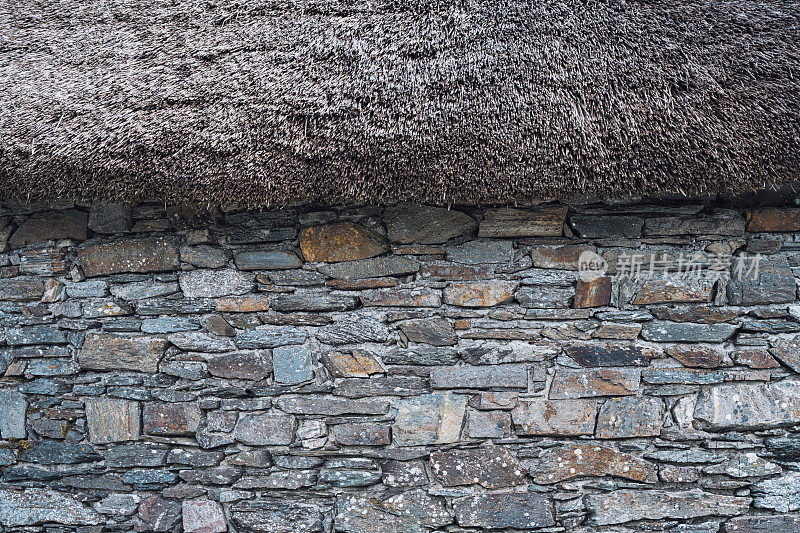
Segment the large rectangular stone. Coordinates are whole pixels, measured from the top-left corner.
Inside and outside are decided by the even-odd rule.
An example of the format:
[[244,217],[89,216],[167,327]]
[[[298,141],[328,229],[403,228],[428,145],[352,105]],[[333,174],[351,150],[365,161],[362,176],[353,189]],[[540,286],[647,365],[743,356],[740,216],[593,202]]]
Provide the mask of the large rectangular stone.
[[652,359],[660,357],[660,353],[654,349],[647,346],[632,344],[594,343],[578,343],[564,347],[564,353],[582,367],[643,366],[647,366]]
[[398,256],[387,256],[332,264],[327,264],[319,267],[319,271],[330,277],[338,279],[353,279],[376,278],[388,276],[395,276],[407,274],[411,274],[418,271],[420,267],[418,263],[407,258]]
[[768,515],[766,516],[749,516],[735,517],[726,522],[724,531],[728,533],[800,533],[800,516],[794,515]]
[[710,431],[749,430],[788,426],[800,423],[800,381],[788,380],[769,384],[738,384],[722,385],[702,390],[694,410],[695,425]]
[[570,227],[580,236],[586,238],[636,238],[641,236],[643,226],[644,222],[642,218],[631,216],[605,216],[583,215],[575,215],[570,218]]
[[536,237],[557,237],[562,235],[568,206],[545,206],[528,209],[505,208],[485,210],[484,219],[480,222],[478,236],[482,238],[513,238]]
[[476,224],[471,217],[457,210],[436,207],[405,202],[386,208],[383,218],[386,224],[389,238],[393,243],[408,244],[412,243],[427,244],[439,244],[444,243],[454,238],[474,231]]
[[641,370],[632,368],[619,369],[615,368],[593,368],[576,370],[558,369],[551,385],[550,399],[566,399],[603,396],[619,396],[635,394],[639,388]]
[[70,495],[51,490],[38,488],[28,488],[24,489],[0,489],[0,524],[6,527],[23,526],[30,526],[35,524],[52,523],[70,526],[87,525],[96,525],[104,522],[104,518],[86,505],[82,504]]
[[555,522],[553,515],[552,505],[544,494],[530,493],[508,493],[506,494],[477,494],[456,499],[453,503],[457,523],[463,527],[498,529],[512,528],[525,530],[553,526]]
[[488,489],[496,489],[525,484],[526,480],[527,470],[516,457],[504,448],[496,446],[459,450],[452,450],[430,453],[430,463],[433,474],[444,486],[456,486],[478,484]]
[[294,416],[274,411],[262,414],[244,414],[237,423],[234,432],[236,440],[247,445],[261,446],[266,445],[286,445],[291,444],[296,426],[296,420]]
[[42,279],[37,277],[18,277],[9,279],[0,279],[0,300],[17,301],[28,301],[40,299],[44,293],[44,284]]
[[231,269],[211,270],[199,269],[179,274],[179,285],[185,297],[190,298],[211,298],[215,297],[245,294],[251,292],[253,285],[253,273],[245,273]]
[[466,410],[467,396],[453,394],[449,392],[436,392],[400,400],[396,405],[398,410],[392,430],[395,446],[412,446],[453,443],[459,441],[463,421]]
[[719,210],[719,214],[711,215],[698,215],[679,217],[657,217],[646,219],[643,231],[644,236],[658,235],[665,236],[702,235],[741,236],[745,232],[745,220],[738,212],[730,210]]
[[289,414],[338,416],[347,415],[382,415],[387,413],[390,406],[387,401],[374,399],[356,400],[338,397],[308,395],[304,396],[282,397],[277,400],[278,408]]
[[77,253],[78,261],[86,276],[91,277],[127,272],[155,272],[176,270],[180,269],[180,264],[177,246],[173,240],[165,237],[150,237],[138,239],[123,239],[118,241],[87,245],[79,249]]
[[373,290],[362,293],[361,298],[363,304],[368,307],[439,307],[441,304],[441,292],[437,290],[427,289],[386,289],[384,290]]
[[389,250],[388,244],[384,238],[361,225],[350,222],[342,222],[332,224],[308,227],[302,230],[299,237],[299,245],[305,261],[316,262],[331,262],[350,261],[369,258],[381,255]]
[[296,312],[300,311],[315,312],[346,311],[352,310],[359,306],[359,301],[357,297],[345,294],[334,294],[318,291],[311,292],[302,292],[281,295],[274,299],[272,303],[272,308],[277,311],[284,312]]
[[661,398],[651,397],[625,397],[623,398],[612,398],[606,401],[601,408],[598,418],[596,436],[600,438],[627,438],[659,436],[664,420],[664,406]]
[[653,321],[643,325],[641,335],[646,340],[656,342],[723,342],[732,337],[738,326],[726,323],[708,324],[682,323],[662,321]]
[[513,301],[517,283],[508,281],[492,280],[494,281],[456,282],[452,284],[444,290],[444,300],[446,304],[464,307],[473,307],[477,308],[501,305]]
[[536,483],[543,484],[553,484],[578,477],[593,476],[599,477],[610,476],[623,478],[646,483],[655,483],[657,480],[655,464],[629,454],[619,452],[613,449],[602,446],[597,446],[589,442],[546,449],[540,454],[532,475]]
[[512,420],[518,434],[522,435],[543,436],[569,436],[588,435],[594,433],[597,411],[597,402],[593,400],[547,400],[543,398],[519,399],[517,404],[512,410]]
[[306,341],[307,335],[303,330],[288,326],[278,326],[264,325],[239,333],[235,338],[235,342],[238,347],[242,349],[250,349],[273,348],[288,345],[301,344]]
[[96,444],[139,440],[141,427],[140,418],[140,407],[138,402],[111,398],[102,398],[85,400],[85,408],[90,441]]
[[747,231],[752,233],[761,232],[793,232],[800,231],[800,208],[763,208],[750,211],[747,214]]
[[[743,260],[745,265],[744,272],[737,273],[735,267],[727,287],[728,298],[733,305],[752,305],[790,302],[795,300],[797,295],[797,285],[792,271],[786,258],[779,255],[769,255],[765,256],[749,256]],[[748,270],[751,265],[757,265],[758,269]]]
[[277,250],[273,251],[246,251],[235,254],[234,258],[234,262],[238,270],[279,270],[296,269],[301,267],[302,263],[295,253],[284,251]]
[[82,368],[93,370],[129,370],[153,373],[158,372],[158,364],[165,351],[167,344],[166,340],[154,337],[126,337],[110,334],[88,334],[82,348],[78,353],[78,361]]
[[447,260],[470,265],[497,264],[505,264],[511,261],[513,254],[513,245],[512,241],[498,240],[481,239],[477,240],[469,241],[459,245],[447,248]]
[[153,435],[193,435],[197,430],[202,417],[202,412],[196,404],[192,403],[146,403],[143,414],[143,423],[145,433]]
[[522,307],[527,308],[545,309],[566,308],[570,307],[570,300],[575,296],[575,289],[572,287],[564,287],[542,286],[537,285],[535,286],[526,286],[522,287],[517,291],[515,296],[517,301]]
[[27,403],[24,396],[16,390],[12,389],[0,389],[0,438],[5,439],[24,439],[26,436],[26,419]]
[[527,388],[527,371],[526,365],[502,364],[487,366],[450,366],[436,367],[431,370],[430,377],[431,387],[435,389],[451,389],[466,388],[470,389]]
[[374,318],[356,314],[352,314],[347,316],[343,316],[333,323],[319,328],[316,332],[316,337],[320,342],[333,345],[353,344],[357,344],[369,342],[385,342],[389,337],[390,333],[388,328],[381,322]]

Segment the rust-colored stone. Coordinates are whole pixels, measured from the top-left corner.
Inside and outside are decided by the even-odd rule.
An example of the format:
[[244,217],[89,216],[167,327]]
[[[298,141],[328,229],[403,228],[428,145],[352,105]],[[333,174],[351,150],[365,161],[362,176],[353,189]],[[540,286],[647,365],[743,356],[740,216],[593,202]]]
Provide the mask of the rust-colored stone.
[[268,294],[255,294],[235,297],[225,297],[216,299],[216,310],[220,312],[251,312],[264,311],[268,310],[270,305]]
[[779,368],[781,365],[775,358],[771,356],[766,348],[743,348],[733,352],[733,358],[735,363],[747,366],[754,369],[764,369]]
[[299,237],[299,243],[304,259],[311,262],[329,262],[350,261],[369,258],[384,254],[390,249],[384,238],[358,224],[347,222],[326,225],[309,227],[302,230]]
[[374,374],[384,373],[383,369],[373,356],[367,352],[360,350],[355,350],[351,353],[333,352],[328,352],[322,355],[322,362],[328,370],[333,376],[343,378],[352,377],[366,378]]
[[665,280],[652,279],[644,281],[633,299],[631,303],[635,305],[670,303],[680,303],[711,302],[714,280],[705,279]]
[[531,209],[504,208],[488,210],[484,213],[484,220],[480,223],[478,235],[481,238],[487,237],[500,238],[517,238],[547,236],[561,236],[563,232],[563,226],[566,218],[567,206],[545,206]]
[[675,345],[667,348],[666,353],[686,366],[690,367],[705,368],[716,368],[721,364],[724,358],[724,352],[713,348],[695,345]]
[[507,281],[485,281],[483,282],[457,282],[448,287],[444,291],[444,295],[445,303],[463,307],[489,307],[502,304],[507,303],[513,300],[516,283]]
[[676,322],[692,322],[712,324],[719,323],[728,322],[744,314],[741,309],[732,307],[726,308],[719,308],[702,305],[699,306],[677,307],[654,307],[649,309],[657,318],[663,320],[668,320]]
[[597,411],[597,401],[588,399],[553,401],[542,398],[534,398],[524,400],[520,399],[512,410],[512,421],[519,435],[543,436],[547,435],[560,436],[574,436],[590,434],[594,433]]
[[556,246],[546,245],[534,246],[531,250],[531,256],[534,267],[541,268],[569,270],[577,270],[580,255],[586,251],[596,252],[595,246],[570,244],[568,245]]
[[632,340],[637,338],[642,329],[642,325],[637,323],[605,323],[600,325],[592,334],[593,338],[624,340]]
[[550,397],[554,399],[579,398],[601,396],[618,396],[635,394],[639,387],[640,375],[641,370],[630,368],[621,369],[609,368],[590,368],[592,369],[569,370],[561,369],[556,372],[551,388]]
[[610,305],[612,284],[610,277],[601,277],[591,281],[577,280],[573,304],[573,308],[588,308],[605,306]]
[[576,444],[557,448],[546,449],[540,456],[538,465],[532,473],[535,482],[541,484],[552,484],[574,478],[588,476],[595,476],[600,477],[608,475],[648,483],[656,483],[656,470],[654,464],[631,455],[619,452],[610,448],[588,444]]
[[767,208],[749,211],[747,214],[747,232],[789,232],[800,231],[800,208],[788,208],[784,209],[776,208]]
[[363,304],[368,307],[439,307],[441,304],[441,298],[440,291],[436,290],[420,289],[386,289],[364,292],[360,297]]

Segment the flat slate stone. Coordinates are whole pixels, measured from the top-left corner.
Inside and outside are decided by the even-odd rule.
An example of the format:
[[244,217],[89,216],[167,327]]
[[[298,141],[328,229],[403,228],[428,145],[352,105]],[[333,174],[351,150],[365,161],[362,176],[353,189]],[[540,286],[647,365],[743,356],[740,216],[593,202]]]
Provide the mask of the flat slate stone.
[[643,219],[633,216],[605,216],[583,215],[574,215],[570,217],[570,227],[580,236],[586,238],[636,238],[641,236],[642,230],[644,223]]
[[[120,284],[115,284],[110,287],[111,294],[116,297],[125,300],[139,300],[149,298],[154,298],[171,295],[177,293],[180,289],[177,282],[160,283],[147,281],[145,282],[136,282]],[[67,293],[70,294],[70,285],[67,285]],[[191,313],[191,308],[186,310]]]
[[[727,287],[727,293],[730,303],[734,305],[752,305],[791,302],[797,298],[797,285],[793,274],[786,257],[775,255],[762,256],[758,264],[757,277],[748,272],[740,276],[733,272]],[[745,271],[755,257],[750,255],[750,259],[745,261]]]
[[550,394],[550,399],[566,399],[604,396],[619,396],[635,394],[639,388],[641,370],[630,368],[594,368],[576,370],[558,369],[552,382]]
[[389,460],[381,464],[382,479],[382,483],[389,487],[415,487],[426,486],[428,482],[425,466],[422,461],[407,461]]
[[800,373],[800,336],[796,336],[791,339],[779,338],[772,340],[773,349],[770,351],[773,356],[795,372]]
[[441,292],[437,290],[423,289],[418,289],[393,289],[366,291],[362,293],[360,297],[363,304],[368,307],[432,307],[437,308],[441,306]]
[[7,344],[14,346],[36,345],[47,344],[66,344],[67,340],[64,332],[53,326],[39,325],[35,326],[25,326],[7,329],[5,335]]
[[307,335],[303,330],[289,326],[278,326],[264,325],[237,334],[235,338],[236,346],[242,349],[251,349],[274,348],[289,345],[302,344],[307,340]]
[[405,244],[440,244],[462,235],[473,233],[477,225],[471,217],[459,211],[406,202],[402,202],[396,205],[388,207],[384,212],[383,217],[387,228],[389,240],[394,243]]
[[319,272],[304,270],[279,270],[269,272],[268,277],[273,284],[281,286],[290,286],[303,287],[321,285],[325,283],[325,276]]
[[133,225],[132,216],[132,209],[130,205],[125,204],[102,202],[94,202],[90,209],[88,221],[88,228],[97,233],[106,234],[123,233],[131,230]]
[[253,289],[253,279],[252,274],[243,273],[233,269],[213,270],[200,269],[181,273],[179,277],[179,285],[185,297],[192,298],[210,298],[222,296],[247,294]]
[[188,351],[211,353],[222,353],[234,350],[236,346],[230,338],[223,336],[219,336],[200,331],[190,331],[170,334],[167,338],[171,343],[181,350]]
[[432,453],[429,460],[433,474],[440,483],[445,486],[456,486],[476,484],[488,489],[496,489],[526,484],[527,469],[519,462],[517,458],[504,448],[492,446],[465,450],[454,450]]
[[158,372],[158,364],[166,349],[167,343],[164,339],[153,337],[126,337],[110,334],[87,334],[83,347],[78,353],[78,361],[81,367],[85,369],[106,371],[107,370],[129,370],[152,373]]
[[26,436],[26,419],[27,403],[24,396],[16,390],[12,389],[0,389],[0,417],[0,438],[5,439],[24,439]]
[[513,256],[513,241],[501,240],[480,239],[478,240],[469,241],[459,245],[447,248],[447,260],[468,265],[499,264],[509,263]]
[[391,444],[390,429],[389,425],[369,422],[355,422],[344,424],[338,424],[332,427],[330,433],[330,438],[337,444],[343,446],[383,446]]
[[67,210],[69,211],[51,212],[35,214],[23,222],[10,238],[8,242],[11,247],[16,248],[44,241],[64,239],[85,240],[87,236],[87,228],[88,218],[86,213],[75,210]]
[[369,399],[365,400],[356,400],[338,397],[308,395],[304,396],[282,397],[277,400],[278,408],[288,413],[312,415],[317,414],[331,416],[354,415],[382,415],[387,413],[390,406],[388,402],[384,400]]
[[694,412],[695,424],[702,429],[712,431],[741,430],[751,430],[787,426],[800,423],[800,381],[783,381],[769,384],[745,384],[741,383],[721,385],[701,390]]
[[306,346],[294,345],[296,346],[288,346],[276,347],[273,351],[272,357],[275,381],[277,384],[290,385],[299,384],[313,379],[315,362],[310,349]]
[[173,240],[165,237],[150,237],[138,239],[124,239],[116,241],[87,245],[77,250],[78,261],[86,276],[90,277],[129,272],[157,272],[177,270],[180,268],[178,249]]
[[707,516],[730,516],[742,514],[748,511],[752,498],[721,495],[696,489],[688,491],[635,490],[621,490],[600,494],[587,494],[583,499],[588,510],[592,512],[591,523],[595,525],[613,525],[639,520],[680,519],[690,519]]
[[594,246],[579,244],[568,244],[566,245],[540,245],[534,246],[531,250],[531,258],[533,266],[542,269],[578,270],[580,257],[585,252],[592,252],[596,254],[597,250]]
[[656,342],[711,342],[716,343],[725,341],[732,337],[737,329],[736,325],[722,323],[716,324],[700,324],[659,321],[655,321],[644,324],[641,334],[645,340]]
[[239,351],[233,352],[209,359],[207,363],[207,370],[211,375],[228,379],[242,379],[258,381],[264,379],[272,373],[272,360],[268,350],[254,350],[250,351]]
[[386,377],[378,377],[369,379],[347,378],[340,380],[332,390],[335,395],[353,398],[359,398],[379,396],[411,396],[431,392],[428,380],[419,376],[390,375]]
[[399,324],[400,329],[410,342],[428,344],[434,346],[452,346],[457,344],[458,340],[452,325],[448,320],[441,318],[429,318],[406,321]]
[[575,295],[575,289],[571,287],[529,286],[523,286],[514,294],[517,301],[523,308],[544,309],[568,308]]
[[51,523],[74,526],[83,525],[95,525],[103,523],[103,517],[89,507],[77,501],[70,495],[47,489],[33,488],[27,488],[22,490],[0,489],[0,523],[6,527],[23,526],[45,523]]
[[344,294],[334,294],[314,291],[316,292],[302,292],[291,294],[280,295],[272,301],[272,308],[277,311],[284,312],[317,312],[346,311],[355,309],[359,305],[359,301],[358,297]]
[[656,397],[626,397],[624,398],[611,398],[602,405],[597,423],[596,434],[597,438],[627,438],[657,436],[660,434],[664,418],[664,406],[662,400]]
[[209,500],[188,500],[182,502],[183,531],[187,533],[223,533],[227,531],[226,519],[221,504],[217,502]]
[[19,457],[20,461],[45,465],[72,464],[77,464],[94,462],[102,460],[102,456],[93,448],[89,445],[75,444],[60,441],[46,440],[31,442],[31,447],[22,451]]
[[302,230],[299,236],[299,245],[305,261],[314,262],[334,262],[359,260],[381,255],[389,251],[389,247],[384,238],[362,226],[351,222],[341,222],[332,224],[309,227]]
[[516,406],[512,410],[512,421],[519,435],[544,436],[548,435],[557,436],[573,436],[593,434],[597,415],[597,402],[593,400],[547,400],[543,398],[531,398],[518,401]]
[[478,281],[474,282],[455,282],[444,290],[444,300],[446,304],[464,307],[474,307],[476,308],[498,306],[513,301],[517,283],[508,281]]
[[18,277],[9,279],[0,279],[0,300],[15,301],[28,301],[40,299],[44,293],[44,283],[42,278],[34,277]]
[[156,334],[171,333],[196,330],[201,327],[197,319],[185,317],[158,317],[160,318],[146,319],[141,321],[141,331],[145,333]]
[[752,233],[765,232],[793,232],[800,231],[800,209],[796,208],[763,208],[747,211],[747,231]]
[[736,478],[764,477],[771,476],[782,473],[782,468],[776,464],[760,457],[753,452],[749,452],[726,460],[718,464],[703,467],[702,472],[709,474],[721,474]]
[[563,227],[565,222],[567,210],[567,206],[544,206],[527,209],[507,208],[491,209],[484,211],[484,219],[480,222],[478,236],[482,238],[515,238],[538,237],[560,237],[563,233]]
[[551,503],[545,495],[534,493],[512,493],[508,494],[478,494],[455,499],[453,503],[457,523],[464,527],[471,527],[495,529],[511,528],[520,529],[540,528],[553,526],[555,522]]
[[715,280],[702,278],[692,278],[690,279],[647,279],[635,282],[634,287],[625,289],[633,293],[629,303],[635,305],[644,305],[670,303],[706,303],[711,301]]
[[366,316],[349,315],[337,319],[334,323],[318,328],[314,335],[320,342],[331,345],[358,344],[370,342],[382,343],[389,339],[390,331],[385,325],[374,318]]
[[448,525],[452,520],[452,516],[447,509],[443,498],[431,496],[420,490],[416,490],[382,498],[358,494],[337,494],[334,520],[338,531],[349,533],[417,533]]
[[792,433],[782,437],[772,437],[765,439],[764,444],[766,449],[776,458],[782,460],[795,461],[800,460],[800,434]]
[[383,368],[371,353],[364,350],[355,349],[350,353],[346,353],[335,351],[324,352],[321,358],[323,363],[332,376],[346,378],[354,378],[358,377],[365,378],[375,374],[380,374],[385,372]]
[[755,506],[768,509],[772,509],[780,513],[785,513],[800,510],[800,473],[794,471],[790,471],[780,476],[767,479],[755,483],[751,486],[754,499]]
[[254,446],[273,445],[286,445],[291,444],[296,426],[296,420],[294,416],[274,411],[264,414],[246,414],[241,417],[235,427],[234,434],[236,440],[245,444]]
[[132,444],[125,444],[109,447],[102,452],[105,460],[106,466],[113,468],[148,467],[155,467],[164,465],[169,448],[167,445],[148,443],[134,443]]
[[800,516],[794,515],[771,515],[769,516],[745,516],[732,518],[725,523],[725,533],[800,533]]
[[392,430],[395,446],[410,446],[455,443],[459,441],[463,421],[466,410],[467,397],[447,392],[434,392],[434,393],[403,399],[397,402],[396,406],[398,410]]
[[743,217],[737,212],[733,210],[719,210],[713,215],[697,215],[677,217],[658,217],[648,218],[645,222],[643,233],[646,236],[658,235],[663,236],[702,235],[743,236],[745,229],[745,222]]
[[245,251],[235,254],[234,258],[234,262],[238,270],[282,270],[297,269],[302,266],[302,262],[295,253],[285,251],[276,250],[272,251]]
[[577,343],[564,347],[564,353],[581,366],[586,367],[640,366],[648,366],[651,360],[661,355],[650,347],[632,344],[594,343]]
[[140,407],[138,402],[121,399],[109,398],[85,399],[86,418],[90,441],[97,444],[139,440],[141,427],[140,418]]
[[386,256],[354,261],[323,265],[318,268],[320,272],[331,278],[348,280],[353,279],[375,278],[404,275],[417,272],[420,268],[420,264],[402,256]]
[[591,476],[596,477],[613,476],[646,483],[655,483],[657,479],[655,464],[626,453],[622,453],[613,449],[603,446],[598,446],[588,442],[555,448],[548,448],[539,455],[537,466],[533,469],[532,474],[535,482],[539,484],[552,484],[575,478]]
[[451,365],[456,363],[459,359],[458,353],[455,349],[446,347],[434,347],[420,346],[418,347],[410,347],[406,349],[398,348],[393,348],[380,354],[383,362],[387,364],[402,365],[419,365],[423,366],[446,365]]
[[324,531],[323,526],[328,507],[309,498],[277,497],[263,496],[257,499],[238,502],[230,508],[234,524],[242,531],[250,533],[319,533]]
[[715,368],[719,367],[724,359],[725,355],[722,350],[710,347],[691,345],[675,345],[667,348],[665,351],[667,355],[677,360],[684,365],[688,367],[699,368]]
[[460,388],[481,389],[508,388],[527,388],[528,371],[526,365],[506,364],[501,365],[473,366],[445,366],[432,368],[430,375],[431,387],[435,389],[456,389]]
[[230,251],[218,247],[203,244],[196,246],[183,246],[179,249],[181,260],[199,268],[220,268],[226,266],[231,257]]
[[192,435],[197,431],[202,417],[202,413],[199,407],[193,403],[148,403],[144,405],[143,416],[143,428],[145,433],[152,435]]

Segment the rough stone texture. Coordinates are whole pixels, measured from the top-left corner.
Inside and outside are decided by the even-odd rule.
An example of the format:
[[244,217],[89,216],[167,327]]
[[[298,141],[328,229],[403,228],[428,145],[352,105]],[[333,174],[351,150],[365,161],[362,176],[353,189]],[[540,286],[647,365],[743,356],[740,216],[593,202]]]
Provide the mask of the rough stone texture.
[[87,235],[87,224],[88,218],[85,212],[70,210],[61,212],[39,213],[35,214],[23,222],[11,236],[7,243],[12,247],[20,247],[44,241],[64,239],[85,240]]
[[[764,207],[748,214],[749,229],[740,235],[744,210],[720,211],[721,201],[705,196],[697,206],[661,199],[649,203],[595,202],[513,208],[390,206],[298,206],[277,211],[218,211],[206,218],[182,217],[183,210],[156,203],[121,206],[79,204],[63,211],[0,201],[0,500],[0,527],[9,533],[93,533],[97,531],[200,531],[354,533],[458,531],[693,532],[798,530],[800,438],[800,315],[795,276],[800,270],[796,207]],[[624,255],[638,252],[675,258],[706,254],[702,276],[669,271],[642,278],[623,276]],[[599,253],[608,269],[592,282],[576,273],[582,252]],[[759,279],[736,280],[736,257],[762,253]],[[70,236],[57,223],[71,217],[82,222]],[[8,237],[32,219],[18,241]]]

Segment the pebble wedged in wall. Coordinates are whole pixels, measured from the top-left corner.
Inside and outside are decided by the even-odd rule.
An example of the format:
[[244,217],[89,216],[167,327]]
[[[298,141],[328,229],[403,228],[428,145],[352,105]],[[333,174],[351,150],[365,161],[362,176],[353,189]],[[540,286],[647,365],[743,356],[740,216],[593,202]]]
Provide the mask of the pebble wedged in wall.
[[[800,532],[800,356],[800,312],[795,275],[800,267],[800,208],[789,207],[738,210],[700,204],[548,205],[524,209],[441,209],[410,205],[219,214],[203,220],[168,212],[161,205],[66,205],[47,210],[6,203],[0,212],[0,522],[2,531],[373,532],[543,531]],[[625,259],[638,254],[700,266],[683,276],[635,277]],[[759,271],[737,278],[739,259],[760,257]],[[582,257],[595,259],[598,272],[577,271]]]

